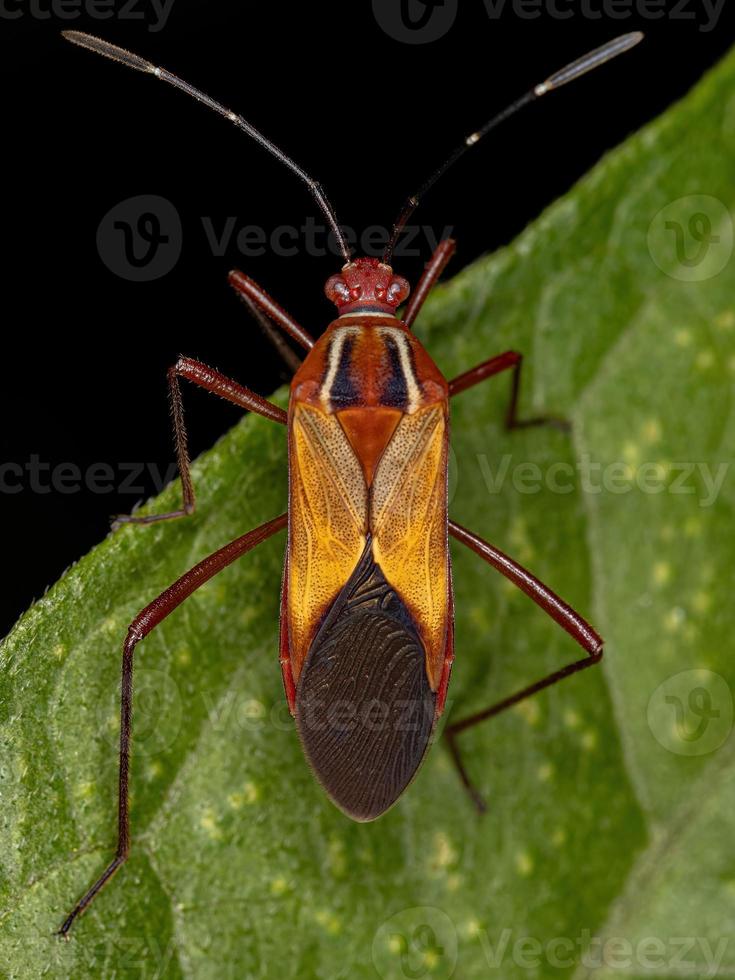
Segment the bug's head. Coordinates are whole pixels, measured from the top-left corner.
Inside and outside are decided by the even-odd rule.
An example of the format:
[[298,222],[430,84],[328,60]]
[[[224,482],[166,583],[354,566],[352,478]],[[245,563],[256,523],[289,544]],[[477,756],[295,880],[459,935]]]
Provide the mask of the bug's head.
[[408,297],[410,290],[408,282],[403,278],[394,274],[390,266],[381,262],[376,258],[358,258],[344,265],[340,273],[330,277],[325,286],[325,294],[337,307],[341,314],[356,312],[376,312],[394,316],[397,307]]

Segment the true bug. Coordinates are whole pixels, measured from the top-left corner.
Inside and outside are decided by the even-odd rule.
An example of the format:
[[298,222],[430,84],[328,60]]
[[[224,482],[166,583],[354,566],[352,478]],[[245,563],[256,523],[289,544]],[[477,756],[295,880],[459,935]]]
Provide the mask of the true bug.
[[517,411],[522,355],[513,351],[500,354],[447,382],[411,330],[419,311],[455,249],[451,239],[438,245],[401,317],[395,311],[409,297],[409,284],[390,268],[394,246],[419,200],[457,159],[498,124],[525,105],[635,46],[643,35],[625,34],[558,71],[469,136],[403,206],[382,259],[352,258],[334,212],[321,186],[242,118],[172,74],[108,42],[77,32],[64,32],[68,40],[170,83],[232,121],[304,181],[323,213],[346,260],[342,270],[327,281],[325,291],[339,311],[317,342],[255,283],[239,271],[232,271],[228,279],[269,334],[278,327],[308,351],[291,384],[288,412],[201,363],[182,356],[168,373],[183,498],[181,509],[165,514],[121,517],[116,523],[147,523],[191,515],[195,506],[178,378],[187,379],[241,407],[289,427],[289,510],[203,559],[135,617],[124,642],[122,670],[118,845],[115,857],[60,927],[63,936],[128,856],[130,846],[128,804],[129,754],[131,739],[133,655],[135,646],[202,584],[264,540],[289,527],[281,601],[280,661],[286,695],[307,759],[331,800],[350,817],[363,822],[379,817],[396,802],[418,770],[445,702],[453,659],[453,607],[448,534],[463,543],[524,591],[583,647],[587,655],[483,711],[448,726],[445,733],[461,778],[480,810],[484,807],[464,768],[456,742],[457,734],[601,659],[602,639],[588,623],[534,576],[504,554],[448,518],[446,486],[449,398],[500,372],[512,370],[512,386],[506,421],[509,428],[563,422],[548,417],[520,420]]

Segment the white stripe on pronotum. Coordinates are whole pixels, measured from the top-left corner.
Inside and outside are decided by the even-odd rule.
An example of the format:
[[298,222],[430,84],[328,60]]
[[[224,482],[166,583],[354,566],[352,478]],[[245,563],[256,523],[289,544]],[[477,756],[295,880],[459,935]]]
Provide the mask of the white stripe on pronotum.
[[339,368],[344,344],[347,339],[357,337],[359,333],[359,328],[349,327],[337,331],[329,347],[327,355],[327,370],[321,394],[321,399],[326,411],[330,411],[332,390]]
[[405,332],[395,328],[385,327],[387,328],[377,328],[380,334],[393,340],[396,345],[399,357],[401,369],[404,379],[408,396],[407,413],[412,414],[420,404],[421,396],[421,390],[411,358],[409,344]]

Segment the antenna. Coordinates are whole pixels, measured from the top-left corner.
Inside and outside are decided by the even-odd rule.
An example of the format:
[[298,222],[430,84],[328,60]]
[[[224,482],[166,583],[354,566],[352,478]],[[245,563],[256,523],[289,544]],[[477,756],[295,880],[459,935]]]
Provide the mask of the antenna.
[[287,155],[264,136],[244,118],[225,107],[177,76],[124,49],[91,35],[76,31],[65,31],[61,34],[68,41],[125,65],[135,70],[150,74],[184,92],[227,119],[253,139],[301,179],[312,195],[324,215],[334,234],[345,261],[350,262],[350,250],[338,223],[335,213],[321,185],[311,177]]
[[390,265],[395,246],[410,217],[422,199],[451,166],[490,132],[521,109],[549,92],[557,89],[629,50],[643,40],[644,35],[640,32],[631,32],[618,37],[578,59],[553,74],[543,82],[537,85],[466,138],[434,173],[405,202],[393,227],[391,237],[383,256],[384,263]]

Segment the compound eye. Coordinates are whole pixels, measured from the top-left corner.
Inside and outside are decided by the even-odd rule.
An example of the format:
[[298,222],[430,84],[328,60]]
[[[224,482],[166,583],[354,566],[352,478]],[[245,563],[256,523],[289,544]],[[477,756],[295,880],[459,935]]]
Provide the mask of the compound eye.
[[349,291],[349,295],[351,300],[355,301],[359,300],[362,294],[362,287],[358,285],[353,287]]
[[328,299],[339,306],[349,302],[351,293],[350,290],[340,275],[335,275],[330,278],[325,285],[325,293]]
[[391,282],[387,292],[387,301],[390,305],[397,306],[405,300],[408,296],[410,291],[410,287],[407,281],[401,277],[395,277]]

